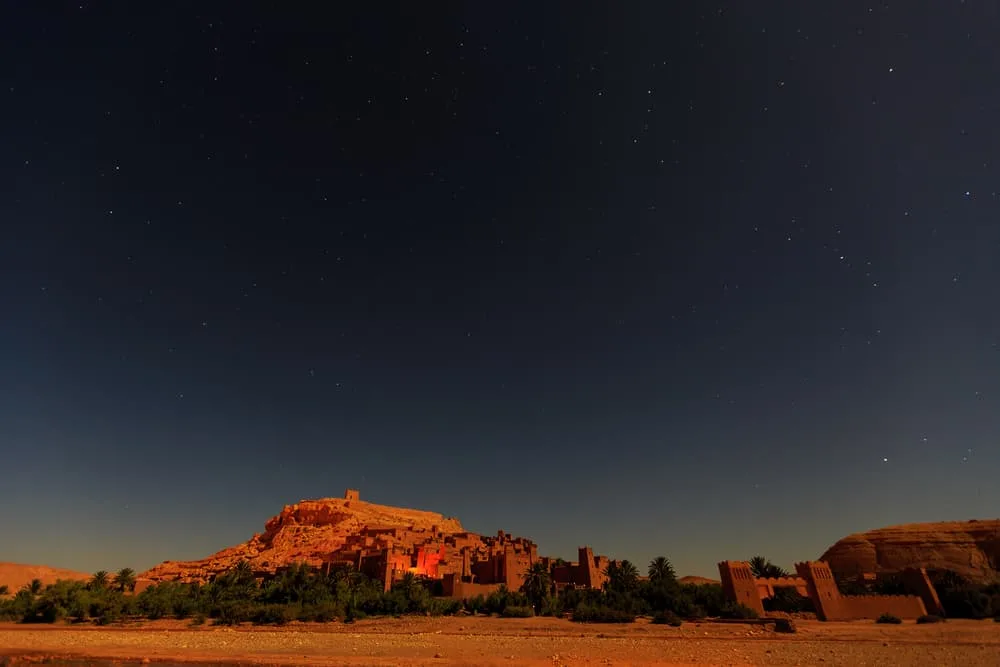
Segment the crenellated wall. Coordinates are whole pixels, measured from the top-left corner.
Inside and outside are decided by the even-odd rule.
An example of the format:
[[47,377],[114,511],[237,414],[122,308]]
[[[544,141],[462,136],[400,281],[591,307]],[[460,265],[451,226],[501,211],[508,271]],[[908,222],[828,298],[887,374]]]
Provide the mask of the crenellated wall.
[[890,614],[903,619],[915,619],[927,613],[924,603],[920,596],[911,595],[893,596],[878,595],[846,596],[841,595],[832,571],[827,563],[821,561],[802,562],[795,565],[797,573],[805,580],[819,620],[828,621],[839,621],[863,619],[875,619],[884,614]]
[[837,621],[861,619],[875,619],[884,614],[889,614],[902,618],[917,618],[927,613],[926,600],[940,608],[936,593],[925,572],[910,575],[916,590],[921,595],[879,595],[845,596],[841,594],[828,564],[819,561],[796,563],[797,577],[787,577],[775,579],[761,579],[755,578],[749,564],[742,561],[723,561],[718,564],[723,590],[728,599],[754,610],[760,615],[764,614],[762,600],[773,596],[775,588],[793,587],[801,593],[806,593],[813,603],[818,619],[825,621]]

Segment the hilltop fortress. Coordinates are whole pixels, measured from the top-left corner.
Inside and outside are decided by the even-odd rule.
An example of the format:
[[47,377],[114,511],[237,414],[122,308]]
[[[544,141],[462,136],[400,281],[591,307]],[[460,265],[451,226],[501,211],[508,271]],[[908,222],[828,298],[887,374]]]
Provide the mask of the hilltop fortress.
[[294,563],[305,563],[324,571],[350,564],[374,580],[380,581],[387,590],[407,572],[440,581],[443,594],[450,597],[467,597],[491,592],[504,585],[513,590],[519,589],[529,568],[538,561],[547,565],[557,589],[568,586],[600,588],[603,584],[610,558],[594,555],[590,547],[580,547],[578,562],[567,563],[539,556],[535,542],[500,531],[492,537],[466,531],[458,520],[433,512],[386,506],[362,501],[358,490],[348,488],[343,497],[304,501],[284,507],[281,513],[266,522],[264,532],[239,545],[225,549],[205,559],[187,562],[167,561],[139,575],[143,584],[170,580],[207,582],[245,559],[260,578],[273,575]]

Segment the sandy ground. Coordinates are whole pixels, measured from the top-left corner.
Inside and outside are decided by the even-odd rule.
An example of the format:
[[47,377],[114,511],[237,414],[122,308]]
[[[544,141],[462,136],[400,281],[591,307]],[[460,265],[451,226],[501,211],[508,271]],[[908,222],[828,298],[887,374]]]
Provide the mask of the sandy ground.
[[112,659],[137,663],[142,661],[238,663],[261,665],[397,665],[408,667],[431,665],[832,665],[937,665],[1000,666],[1000,623],[953,620],[943,624],[886,626],[867,622],[843,623],[797,622],[798,634],[778,634],[762,626],[703,623],[674,628],[641,622],[631,625],[582,625],[559,619],[505,619],[472,617],[365,620],[352,624],[294,624],[283,628],[190,626],[178,621],[160,621],[121,627],[0,625],[0,660],[0,665],[17,664],[11,656]]

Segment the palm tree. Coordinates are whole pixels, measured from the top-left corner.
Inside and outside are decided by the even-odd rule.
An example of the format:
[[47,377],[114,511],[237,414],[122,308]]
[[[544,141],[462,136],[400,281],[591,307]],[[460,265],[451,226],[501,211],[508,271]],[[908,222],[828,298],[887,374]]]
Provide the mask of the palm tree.
[[343,580],[349,577],[352,572],[356,570],[356,567],[351,563],[343,563],[335,566],[330,569],[329,574],[330,577],[336,580]]
[[123,592],[127,591],[131,592],[135,590],[136,584],[136,576],[133,569],[126,567],[119,570],[115,576],[113,581],[114,585],[119,591]]
[[639,578],[639,571],[629,560],[622,560],[619,566],[619,574],[621,578],[622,589],[626,591],[632,591],[637,587]]
[[540,562],[532,564],[525,576],[521,589],[532,603],[533,607],[537,610],[544,602],[551,592],[551,579],[550,574],[546,565]]
[[20,590],[26,594],[32,597],[36,596],[43,591],[43,585],[40,579],[34,578],[30,582],[23,585]]
[[92,590],[102,590],[108,587],[109,579],[109,572],[100,569],[99,571],[95,572],[88,584],[88,588]]
[[249,562],[245,559],[240,561],[233,567],[232,572],[238,580],[244,580],[253,578],[253,569]]
[[788,576],[787,572],[781,568],[775,565],[762,556],[758,555],[751,558],[748,563],[753,574],[756,578],[779,578]]
[[411,572],[406,572],[393,587],[400,591],[407,600],[411,599],[414,590],[418,584],[415,574]]
[[676,573],[671,563],[666,557],[660,556],[650,562],[648,568],[648,574],[650,582],[656,584],[661,584],[674,583],[676,580]]
[[292,563],[282,574],[278,582],[278,589],[287,601],[294,602],[299,602],[303,600],[307,591],[315,581],[312,570],[308,564],[304,563]]
[[248,590],[256,588],[257,582],[253,568],[247,560],[240,560],[236,565],[227,572],[228,578],[228,584]]
[[617,561],[613,561],[608,565],[604,573],[607,578],[605,586],[608,590],[623,593],[631,592],[637,587],[639,574],[637,568],[628,560]]

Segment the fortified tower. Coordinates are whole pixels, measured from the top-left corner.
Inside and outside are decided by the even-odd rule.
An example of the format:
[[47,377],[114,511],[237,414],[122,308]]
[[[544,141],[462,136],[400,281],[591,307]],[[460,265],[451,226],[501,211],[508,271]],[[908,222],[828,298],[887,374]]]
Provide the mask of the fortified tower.
[[728,598],[753,610],[761,617],[764,613],[763,606],[753,573],[748,563],[741,561],[723,561],[718,564],[722,586],[725,593]]
[[345,490],[344,499],[347,501],[360,501],[360,495],[358,489],[351,489],[349,488]]

